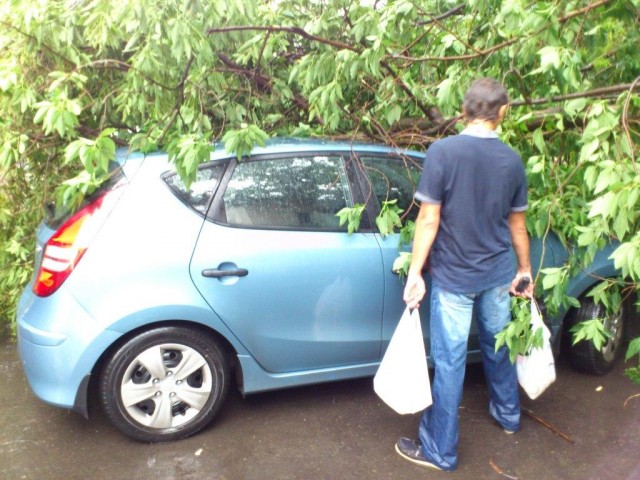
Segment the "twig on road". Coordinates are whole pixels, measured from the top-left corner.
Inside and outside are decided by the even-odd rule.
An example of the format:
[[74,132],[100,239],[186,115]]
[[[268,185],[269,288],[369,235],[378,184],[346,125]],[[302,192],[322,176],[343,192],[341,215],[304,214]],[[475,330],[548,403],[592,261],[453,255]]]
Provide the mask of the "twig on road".
[[490,458],[490,459],[489,463],[492,468],[497,474],[505,477],[512,480],[518,480],[518,477],[507,474],[499,467],[496,465],[494,461]]
[[538,416],[534,414],[530,409],[522,408],[522,412],[526,415],[533,419],[547,428],[557,435],[559,436],[571,444],[575,444],[575,441],[568,435],[562,432],[556,427],[550,423]]
[[640,397],[640,394],[636,394],[627,398],[624,403],[623,408],[626,408],[629,401],[635,398],[636,398]]

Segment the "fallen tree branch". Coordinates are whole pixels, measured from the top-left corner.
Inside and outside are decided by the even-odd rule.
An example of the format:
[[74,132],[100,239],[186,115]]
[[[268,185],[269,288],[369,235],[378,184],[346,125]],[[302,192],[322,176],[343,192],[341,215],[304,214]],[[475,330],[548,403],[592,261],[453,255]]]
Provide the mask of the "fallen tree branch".
[[251,70],[246,68],[230,59],[225,53],[218,52],[218,57],[229,70],[239,74],[252,81],[261,92],[271,91],[272,79],[260,73],[255,70]]
[[177,91],[176,99],[168,121],[158,138],[158,143],[161,143],[165,136],[180,114],[180,110],[184,101],[184,86],[187,80],[192,64],[195,59],[194,55],[191,55],[176,87]]
[[331,46],[340,49],[344,49],[359,53],[361,53],[359,49],[351,45],[341,42],[310,34],[303,29],[299,27],[273,26],[243,25],[245,26],[235,26],[212,28],[208,29],[206,33],[207,35],[211,35],[215,33],[226,33],[244,31],[262,31],[270,33],[279,32],[291,33],[311,41]]
[[612,0],[600,0],[589,5],[581,9],[571,12],[560,19],[560,23],[563,23],[577,16],[581,15],[606,4]]
[[587,91],[549,97],[525,100],[519,100],[510,102],[510,106],[536,105],[561,102],[567,100],[582,98],[601,97],[605,97],[609,95],[626,91],[640,90],[640,85],[637,78],[634,83],[617,85],[607,87],[603,87]]
[[[415,62],[427,62],[431,61],[446,62],[466,60],[470,60],[487,56],[497,51],[512,45],[528,37],[517,37],[510,39],[486,49],[477,51],[477,53],[449,56],[430,56],[414,57],[403,55],[394,55],[394,58]],[[558,23],[562,24],[573,18],[587,13],[594,9],[611,2],[611,0],[601,0],[578,10],[570,12],[558,19]],[[534,36],[544,31],[548,26],[545,27],[531,33]]]
[[[211,28],[206,31],[207,36],[219,33],[241,32],[246,31],[266,32],[267,37],[273,32],[283,32],[302,37],[310,41],[331,46],[338,49],[347,50],[360,54],[365,50],[361,47],[312,34],[299,27],[251,25],[239,25]],[[413,94],[408,86],[397,73],[391,64],[383,58],[380,63],[394,79],[403,91],[414,101],[430,122],[426,135],[442,134],[451,130],[452,125],[456,122],[457,118],[445,120],[436,108],[423,105]],[[508,40],[483,50],[476,50],[472,53],[447,57],[413,57],[401,54],[386,56],[392,59],[401,59],[416,62],[433,60],[442,61],[449,61],[468,60],[486,56],[522,40],[522,36]],[[575,98],[594,96],[601,96],[607,93],[618,92],[629,89],[629,85],[623,86],[608,87],[586,92],[548,98],[530,99],[512,102],[512,106],[527,105],[535,105]],[[558,19],[558,23],[563,23],[571,19],[589,12],[594,9],[606,4],[612,0],[599,0],[587,6],[568,13]],[[255,71],[249,71],[234,63],[234,68],[240,68],[239,72],[257,82],[258,86],[265,87],[270,81]],[[421,24],[434,23],[443,28],[439,21],[450,16],[461,13],[465,6],[461,4],[440,15],[435,16]],[[228,57],[224,59],[224,54],[219,54],[222,61],[229,67],[233,63]],[[304,109],[305,107],[296,97],[296,102]],[[473,45],[465,45],[470,49],[474,49]]]
[[422,26],[441,21],[449,17],[456,15],[460,15],[462,11],[467,5],[463,3],[464,4],[460,4],[441,14],[436,16],[432,16],[429,20],[425,20],[417,23],[420,26]]
[[[243,76],[257,87],[261,92],[272,92],[272,88],[273,82],[272,78],[257,71],[258,64],[255,69],[248,69],[237,63],[222,52],[218,52],[218,57],[229,70]],[[308,110],[308,100],[296,92],[293,92],[293,101],[298,107],[304,110]],[[324,124],[324,120],[317,116],[316,119],[321,125]]]
[[[630,96],[632,91],[640,90],[640,78],[631,84],[624,84],[599,88],[587,91],[549,97],[524,100],[516,100],[510,103],[511,107],[538,105],[542,105],[548,103],[557,103],[572,99],[585,98],[606,98],[617,93],[628,91]],[[405,118],[398,121],[396,126],[398,130],[418,129],[422,134],[429,135],[443,134],[448,131],[453,132],[452,127],[463,118],[459,115],[444,120],[435,124],[423,118]],[[540,126],[541,118],[535,117],[527,124],[530,129],[535,129]],[[549,114],[560,113],[561,109],[556,112],[545,112]],[[581,126],[581,122],[576,122],[576,126]]]

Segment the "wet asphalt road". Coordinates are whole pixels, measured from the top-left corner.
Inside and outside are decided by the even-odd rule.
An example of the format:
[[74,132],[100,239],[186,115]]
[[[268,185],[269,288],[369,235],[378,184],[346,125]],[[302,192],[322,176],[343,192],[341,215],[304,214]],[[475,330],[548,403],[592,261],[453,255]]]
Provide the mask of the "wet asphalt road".
[[0,478],[9,480],[86,479],[166,480],[339,479],[432,479],[470,480],[497,479],[541,480],[633,480],[640,479],[640,389],[623,376],[623,364],[604,377],[590,376],[573,372],[560,358],[557,382],[536,401],[523,399],[523,407],[533,412],[524,417],[522,431],[509,437],[489,419],[487,411],[487,392],[481,370],[473,366],[468,371],[461,411],[460,467],[455,473],[445,473],[422,469],[399,458],[392,447],[398,436],[414,436],[419,416],[399,416],[382,403],[373,392],[371,378],[255,395],[243,399],[236,391],[232,393],[218,418],[207,430],[192,438],[169,444],[142,444],[129,440],[113,429],[98,411],[89,422],[77,414],[43,404],[33,396],[23,375],[14,343],[0,342],[0,402],[3,412],[0,416]]

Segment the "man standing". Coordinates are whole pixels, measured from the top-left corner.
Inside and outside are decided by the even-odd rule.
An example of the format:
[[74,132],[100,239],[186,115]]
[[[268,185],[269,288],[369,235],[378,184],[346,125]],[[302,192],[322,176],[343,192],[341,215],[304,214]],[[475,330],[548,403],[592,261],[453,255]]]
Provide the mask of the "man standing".
[[[473,308],[476,312],[483,364],[490,395],[489,413],[507,433],[514,433],[520,428],[520,404],[515,366],[511,364],[506,346],[495,352],[495,334],[501,331],[511,319],[509,293],[530,298],[534,287],[530,284],[521,292],[515,291],[522,278],[532,278],[525,218],[527,195],[524,167],[518,154],[500,140],[495,131],[509,107],[506,89],[496,80],[484,78],[472,83],[463,101],[463,111],[467,124],[462,133],[434,142],[427,151],[423,172],[415,197],[421,204],[415,228],[412,259],[404,292],[404,300],[409,308],[417,308],[427,292],[421,271],[428,260],[431,277],[431,358],[436,366],[432,387],[433,404],[422,413],[417,441],[401,437],[396,444],[396,450],[403,458],[423,466],[450,471],[457,467],[458,411],[462,396],[468,338]],[[512,247],[516,254],[517,270],[514,274]]]

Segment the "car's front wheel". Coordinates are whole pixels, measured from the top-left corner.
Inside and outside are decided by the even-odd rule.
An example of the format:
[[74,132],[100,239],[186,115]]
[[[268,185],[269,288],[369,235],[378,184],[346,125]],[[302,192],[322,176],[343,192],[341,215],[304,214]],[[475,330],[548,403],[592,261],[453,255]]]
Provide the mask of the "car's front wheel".
[[215,341],[199,331],[172,326],[166,326],[149,330],[133,337],[118,348],[108,359],[100,376],[99,390],[101,403],[110,421],[125,434],[139,441],[150,442],[173,441],[193,435],[210,423],[220,408],[228,392],[230,373],[223,351]]
[[599,319],[603,321],[605,329],[611,333],[611,337],[607,338],[603,346],[599,350],[591,340],[583,340],[574,345],[571,338],[569,354],[572,365],[579,370],[600,375],[611,370],[621,354],[623,347],[625,325],[629,307],[628,302],[622,302],[615,312],[608,314],[604,306],[596,303],[592,298],[583,296],[580,300],[580,307],[569,314],[568,329],[579,323],[590,320]]

